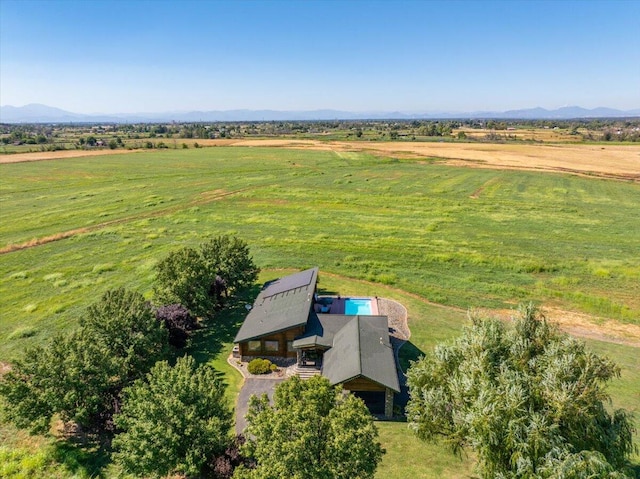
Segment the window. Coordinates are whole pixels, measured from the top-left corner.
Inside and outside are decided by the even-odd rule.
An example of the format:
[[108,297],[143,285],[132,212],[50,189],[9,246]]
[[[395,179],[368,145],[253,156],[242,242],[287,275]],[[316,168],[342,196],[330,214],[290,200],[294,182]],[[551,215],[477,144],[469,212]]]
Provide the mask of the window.
[[290,352],[295,352],[296,350],[293,346],[293,340],[289,340],[288,342],[287,340],[287,351]]
[[261,349],[261,341],[257,340],[258,341],[249,341],[248,344],[248,350],[251,351],[260,351]]
[[279,341],[267,340],[263,343],[265,343],[265,351],[270,352],[278,352],[279,350]]

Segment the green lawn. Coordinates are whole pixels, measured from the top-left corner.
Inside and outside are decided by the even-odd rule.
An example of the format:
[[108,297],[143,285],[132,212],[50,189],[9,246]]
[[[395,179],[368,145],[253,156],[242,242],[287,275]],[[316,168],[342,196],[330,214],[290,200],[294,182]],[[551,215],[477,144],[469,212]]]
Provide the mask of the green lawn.
[[[528,299],[640,325],[640,229],[640,185],[556,174],[456,168],[430,161],[383,159],[363,154],[257,148],[217,148],[159,151],[123,155],[0,165],[0,248],[79,230],[73,237],[0,255],[0,361],[9,361],[28,347],[76,326],[81,312],[105,290],[123,285],[151,296],[154,264],[172,249],[201,243],[205,237],[233,232],[249,242],[256,263],[266,270],[261,279],[287,274],[273,269],[320,266],[320,288],[345,294],[367,294],[394,298],[408,306],[412,337],[401,353],[402,364],[459,333],[469,306],[506,308]],[[471,477],[471,460],[460,461],[438,446],[423,445],[410,434],[403,423],[380,423],[381,439],[387,451],[378,477],[445,477]],[[209,361],[224,374],[233,401],[242,382],[239,374],[225,362],[242,313],[241,303],[227,317],[218,319],[199,332],[191,351],[200,361]],[[623,376],[610,385],[615,405],[640,409],[640,365],[636,348],[593,341],[589,345],[620,363]],[[45,447],[23,438],[12,442],[15,451],[38,451]],[[2,425],[0,438],[15,437],[14,431]],[[83,477],[80,466],[66,469]]]

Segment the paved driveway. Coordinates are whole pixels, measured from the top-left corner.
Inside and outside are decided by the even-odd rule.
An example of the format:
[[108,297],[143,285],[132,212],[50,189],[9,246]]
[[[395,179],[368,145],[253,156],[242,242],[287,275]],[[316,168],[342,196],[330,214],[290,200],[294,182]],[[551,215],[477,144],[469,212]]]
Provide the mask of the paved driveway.
[[274,379],[267,379],[245,378],[243,386],[239,394],[236,409],[236,433],[242,433],[246,426],[245,416],[248,410],[248,406],[249,400],[252,395],[256,395],[260,396],[265,393],[272,399],[275,386],[284,380],[284,378]]

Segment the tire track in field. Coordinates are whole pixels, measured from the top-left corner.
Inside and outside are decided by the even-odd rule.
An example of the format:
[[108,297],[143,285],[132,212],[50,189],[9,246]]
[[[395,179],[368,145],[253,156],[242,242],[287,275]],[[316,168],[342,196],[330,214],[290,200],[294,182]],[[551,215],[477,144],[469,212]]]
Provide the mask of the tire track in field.
[[[133,221],[159,217],[171,213],[177,212],[192,207],[202,205],[254,189],[275,184],[275,182],[270,183],[254,185],[231,191],[217,190],[200,192],[197,197],[185,204],[176,205],[150,212],[145,212],[112,220],[81,228],[77,228],[63,232],[51,235],[33,239],[29,241],[17,244],[10,244],[0,248],[0,255],[18,251],[46,244],[99,230],[111,226],[125,223]],[[281,180],[278,184],[283,184]]]

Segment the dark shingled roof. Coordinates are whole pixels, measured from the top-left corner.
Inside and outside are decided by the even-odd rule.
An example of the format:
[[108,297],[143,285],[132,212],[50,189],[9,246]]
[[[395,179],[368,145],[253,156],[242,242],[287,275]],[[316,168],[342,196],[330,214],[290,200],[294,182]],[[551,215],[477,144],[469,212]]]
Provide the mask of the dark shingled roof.
[[254,303],[253,307],[249,312],[235,338],[234,342],[243,342],[306,324],[313,301],[317,279],[318,271],[317,267],[266,283]]
[[313,268],[308,270],[266,283],[258,296],[236,336],[234,342],[243,342],[280,332],[299,326],[306,326],[304,334],[295,339],[293,344],[294,348],[321,347],[328,349],[324,354],[322,373],[333,384],[343,383],[359,377],[363,377],[397,392],[400,391],[395,359],[389,339],[387,316],[358,316],[334,314],[316,314],[312,308],[318,273],[318,268]]
[[322,375],[328,378],[332,384],[340,384],[359,377],[364,377],[399,393],[400,389],[392,347],[389,340],[388,325],[388,320],[386,316],[347,316],[351,320],[334,334],[332,347],[324,355],[323,362]]
[[345,326],[349,321],[353,319],[353,316],[330,314],[318,314],[311,312],[304,334],[296,339],[293,344],[293,348],[300,348],[312,346],[321,346],[327,348],[331,348],[333,344],[334,336],[337,332]]

